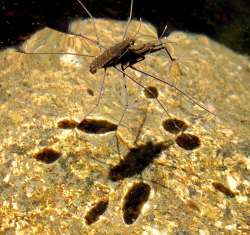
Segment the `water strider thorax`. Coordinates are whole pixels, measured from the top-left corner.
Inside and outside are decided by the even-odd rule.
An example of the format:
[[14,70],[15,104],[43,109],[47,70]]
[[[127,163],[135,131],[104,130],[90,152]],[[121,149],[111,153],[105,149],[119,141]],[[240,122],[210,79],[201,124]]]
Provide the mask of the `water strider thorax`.
[[90,65],[90,71],[92,74],[96,73],[97,69],[104,68],[105,68],[116,65],[120,63],[120,59],[129,49],[134,43],[136,39],[132,39],[128,38],[117,44],[107,49],[101,54],[94,59]]

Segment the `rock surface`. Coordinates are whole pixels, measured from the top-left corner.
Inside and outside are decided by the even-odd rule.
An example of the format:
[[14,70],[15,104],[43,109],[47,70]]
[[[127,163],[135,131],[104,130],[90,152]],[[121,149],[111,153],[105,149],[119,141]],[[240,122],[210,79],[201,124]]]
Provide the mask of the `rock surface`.
[[[217,115],[216,117],[184,97],[175,89],[130,69],[125,70],[144,87],[156,87],[159,99],[171,117],[153,99],[146,96],[143,89],[128,79],[127,86],[129,106],[120,125],[117,126],[123,112],[126,96],[122,81],[122,74],[113,68],[107,68],[104,94],[98,107],[88,117],[88,123],[81,121],[95,104],[99,93],[99,89],[104,73],[102,69],[95,74],[89,73],[89,65],[93,58],[84,56],[62,55],[42,55],[22,54],[11,48],[0,53],[0,135],[1,139],[0,150],[1,193],[0,198],[0,230],[2,234],[195,234],[248,234],[250,230],[249,226],[250,164],[249,123],[250,99],[250,64],[248,59],[212,41],[205,36],[176,32],[169,36],[167,45],[177,59],[172,65],[163,51],[149,55],[135,67],[160,78],[169,81],[193,97]],[[46,28],[33,35],[21,48],[27,52],[67,52],[97,56],[101,52],[96,44],[86,39],[61,33]],[[102,46],[107,48],[122,39],[125,23],[106,20],[95,20]],[[138,22],[132,22],[129,29],[130,38],[136,35],[137,44],[149,41],[156,41],[156,35],[152,25],[142,24],[137,34]],[[71,31],[96,40],[93,24],[88,21],[76,21],[71,23]],[[172,133],[163,124],[175,117],[186,124],[184,134]]]

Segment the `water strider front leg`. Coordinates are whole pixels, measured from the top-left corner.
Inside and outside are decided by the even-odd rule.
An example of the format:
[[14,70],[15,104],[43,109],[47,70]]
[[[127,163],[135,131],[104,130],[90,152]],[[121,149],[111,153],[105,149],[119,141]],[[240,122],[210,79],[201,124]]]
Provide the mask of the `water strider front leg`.
[[97,107],[98,109],[98,107],[100,103],[101,98],[104,92],[104,85],[106,77],[106,68],[104,68],[104,74],[102,79],[100,88],[98,97],[96,102],[94,106],[85,114],[83,119],[82,120],[86,119]]

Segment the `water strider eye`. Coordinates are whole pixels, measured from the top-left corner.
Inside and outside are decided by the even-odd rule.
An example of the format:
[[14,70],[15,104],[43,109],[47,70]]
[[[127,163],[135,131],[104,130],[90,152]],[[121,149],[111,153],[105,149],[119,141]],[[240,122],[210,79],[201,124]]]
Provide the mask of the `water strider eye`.
[[89,71],[93,74],[94,74],[98,71],[97,70],[94,66],[90,66],[90,67]]

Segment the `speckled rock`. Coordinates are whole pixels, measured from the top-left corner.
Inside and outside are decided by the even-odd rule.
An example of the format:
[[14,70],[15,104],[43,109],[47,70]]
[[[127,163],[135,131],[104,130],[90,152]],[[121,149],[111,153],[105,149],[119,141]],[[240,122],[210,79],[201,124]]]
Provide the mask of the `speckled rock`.
[[[249,182],[250,178],[250,146],[249,142],[250,80],[249,60],[220,45],[204,36],[175,32],[165,40],[170,51],[178,59],[172,64],[163,50],[147,56],[145,60],[138,63],[135,67],[164,80],[169,81],[201,103],[216,116],[194,104],[175,89],[130,69],[125,70],[142,85],[155,91],[166,113],[154,97],[149,97],[142,88],[127,78],[128,109],[119,125],[126,101],[126,95],[123,85],[122,74],[113,68],[108,67],[104,87],[104,93],[97,108],[89,113],[96,102],[104,72],[101,68],[95,75],[89,72],[89,65],[93,57],[56,54],[45,55],[23,54],[11,48],[0,53],[0,152],[1,156],[0,161],[0,234],[7,234],[249,234],[250,228]],[[21,48],[27,52],[65,52],[97,56],[101,49],[92,41],[45,28],[32,36]],[[95,20],[101,44],[107,48],[122,39],[125,23],[107,20]],[[138,22],[132,22],[129,29],[129,35],[137,39],[136,45],[150,41],[156,42],[156,34],[153,27],[143,23],[137,35]],[[71,23],[71,31],[96,40],[92,22],[79,20]],[[174,130],[177,122],[179,129]]]

